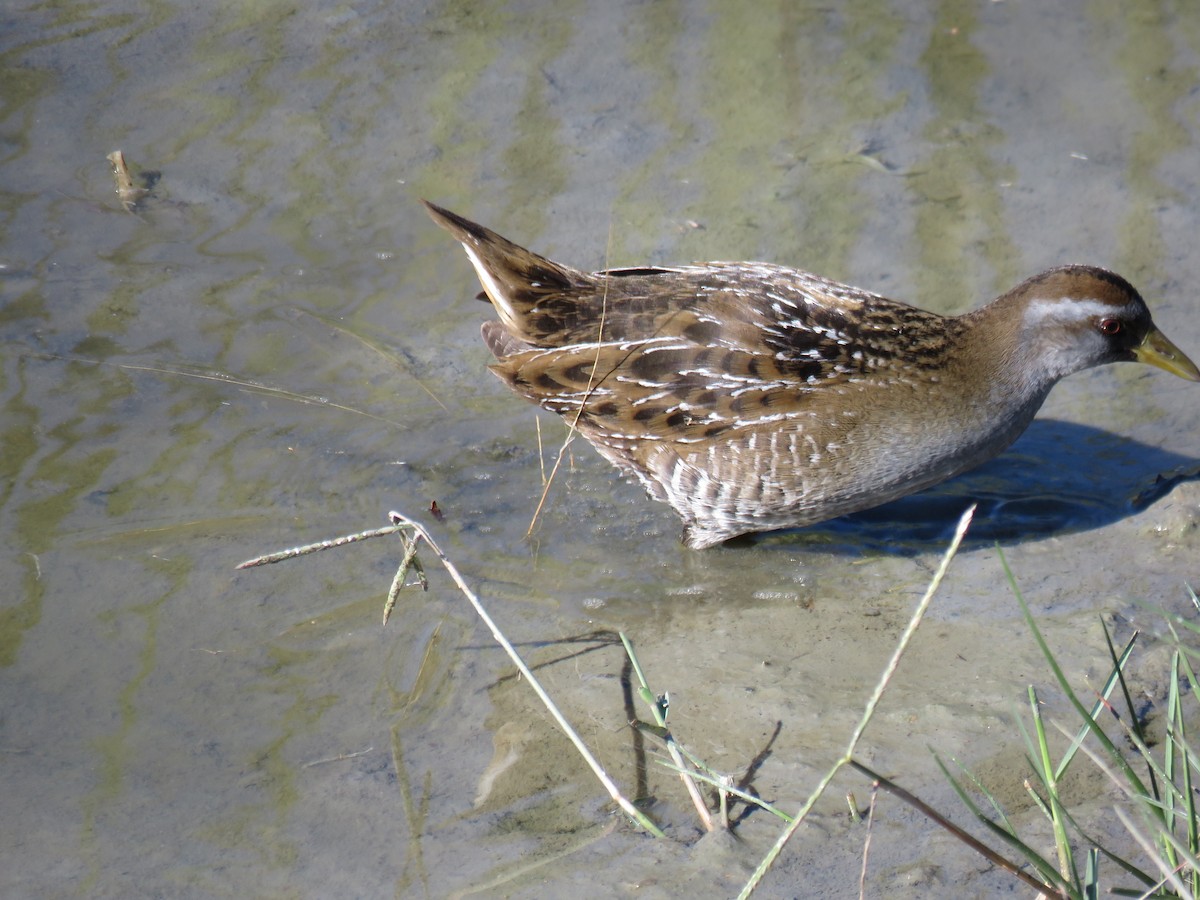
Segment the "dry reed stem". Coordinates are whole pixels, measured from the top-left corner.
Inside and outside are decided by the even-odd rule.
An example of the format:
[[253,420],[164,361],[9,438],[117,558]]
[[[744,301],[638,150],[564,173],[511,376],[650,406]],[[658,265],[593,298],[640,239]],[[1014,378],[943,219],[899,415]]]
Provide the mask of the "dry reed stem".
[[[869,856],[873,831],[874,817],[877,803],[879,782],[873,782],[866,824],[866,835],[863,846],[859,885],[859,894],[860,900],[865,900],[866,896],[865,890]],[[857,815],[857,809],[852,805],[853,813]]]

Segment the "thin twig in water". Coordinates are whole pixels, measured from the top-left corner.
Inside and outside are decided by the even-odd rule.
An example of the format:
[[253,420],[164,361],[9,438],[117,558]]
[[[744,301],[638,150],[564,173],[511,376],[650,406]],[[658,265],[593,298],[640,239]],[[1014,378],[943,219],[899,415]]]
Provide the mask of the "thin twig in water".
[[568,447],[574,441],[576,434],[573,424],[568,435],[560,447],[548,478],[544,478],[543,489],[526,532],[526,537],[531,537],[535,529],[537,521],[546,502],[549,492]]
[[383,358],[397,368],[401,370],[444,411],[448,411],[447,407],[433,391],[419,378],[413,373],[408,361],[361,335],[342,326],[336,322],[319,315],[309,310],[297,309],[299,313],[312,317],[326,327],[339,332],[351,339],[356,341]]
[[[860,873],[859,892],[860,900],[866,900],[865,885],[871,841],[873,830],[873,818],[878,796],[878,781],[872,784],[871,797],[868,809],[866,832],[862,854],[862,864]],[[858,812],[852,802],[852,812],[858,817]]]
[[245,569],[271,564],[373,538],[399,533],[405,552],[399,567],[389,589],[383,612],[383,625],[387,623],[401,590],[406,586],[410,568],[416,572],[419,584],[423,590],[428,590],[428,579],[416,554],[418,542],[423,538],[415,533],[410,539],[405,533],[406,525],[394,524],[389,526],[301,546],[251,559],[238,565],[237,569]]
[[394,604],[393,592],[398,592],[397,582],[404,583],[402,575],[410,566],[418,571],[422,586],[427,588],[427,582],[416,555],[417,542],[423,542],[436,556],[517,668],[525,680],[534,690],[566,736],[571,741],[618,806],[647,831],[657,837],[665,837],[664,832],[622,795],[615,784],[589,750],[511,643],[504,635],[453,564],[421,524],[397,512],[389,512],[390,526],[261,556],[240,564],[237,568],[242,569],[278,562],[346,544],[399,532],[405,529],[411,529],[411,536],[405,536],[405,556],[389,597],[388,604]]
[[78,363],[97,366],[108,366],[127,371],[141,371],[202,381],[215,382],[235,386],[247,393],[277,397],[304,405],[322,406],[361,416],[402,429],[406,427],[403,423],[353,407],[337,403],[324,398],[296,393],[279,388],[275,388],[221,374],[199,373],[165,367],[112,362],[103,360],[56,354],[34,353],[25,355],[31,358]]
[[648,831],[657,837],[665,837],[664,833],[626,798],[620,792],[618,788],[586,746],[525,662],[491,617],[476,594],[472,591],[454,565],[433,540],[421,524],[394,511],[389,513],[389,517],[394,524],[410,527],[437,557],[484,623],[552,715],[564,733],[573,744],[613,799],[626,813]]
[[341,754],[333,757],[315,760],[303,764],[301,768],[308,768],[331,763],[349,760],[364,756],[372,752],[374,747],[368,747],[365,750],[351,753]]
[[545,486],[547,479],[545,466],[544,451],[541,426],[541,416],[535,416],[535,425],[537,436],[538,457],[542,482]]
[[238,570],[285,561],[296,557],[342,546],[364,540],[396,533],[402,530],[406,526],[394,524],[388,526],[328,540],[300,546],[254,558],[237,565]]
[[[577,426],[586,405],[599,383],[595,381],[607,315],[607,305],[609,285],[609,280],[606,276],[602,298],[602,309],[596,337],[596,353],[589,375],[589,381],[574,418],[569,426],[569,433],[560,447],[548,479],[544,475],[544,462],[543,466],[543,490],[526,532],[526,538],[533,534],[538,519],[548,496],[549,491],[567,450],[577,434]],[[611,254],[612,230],[610,220],[609,239],[609,247],[606,253],[606,260]]]

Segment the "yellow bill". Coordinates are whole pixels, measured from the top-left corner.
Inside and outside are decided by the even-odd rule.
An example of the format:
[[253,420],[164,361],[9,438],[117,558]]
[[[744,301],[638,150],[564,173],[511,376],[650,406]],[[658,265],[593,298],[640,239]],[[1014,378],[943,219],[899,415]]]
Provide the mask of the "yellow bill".
[[1153,327],[1141,344],[1133,351],[1136,360],[1159,368],[1191,381],[1200,381],[1200,369],[1157,328]]

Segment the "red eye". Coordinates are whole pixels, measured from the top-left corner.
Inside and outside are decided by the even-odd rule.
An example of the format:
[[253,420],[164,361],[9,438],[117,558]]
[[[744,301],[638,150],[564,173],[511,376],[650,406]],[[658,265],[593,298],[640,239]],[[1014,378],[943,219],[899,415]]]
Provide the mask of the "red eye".
[[1099,330],[1104,334],[1110,336],[1118,334],[1122,329],[1122,324],[1119,319],[1111,318],[1107,318],[1100,321],[1099,326]]

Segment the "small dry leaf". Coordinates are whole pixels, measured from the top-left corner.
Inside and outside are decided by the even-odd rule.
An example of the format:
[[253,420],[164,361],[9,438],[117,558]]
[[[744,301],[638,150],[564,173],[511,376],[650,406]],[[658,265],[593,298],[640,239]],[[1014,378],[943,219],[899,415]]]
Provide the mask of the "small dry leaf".
[[108,154],[107,158],[112,165],[117,195],[126,211],[132,213],[141,199],[149,193],[148,189],[135,185],[129,172],[122,150],[116,150]]

